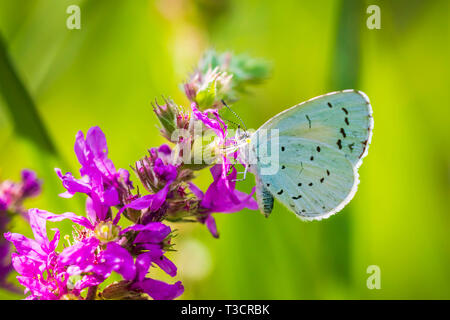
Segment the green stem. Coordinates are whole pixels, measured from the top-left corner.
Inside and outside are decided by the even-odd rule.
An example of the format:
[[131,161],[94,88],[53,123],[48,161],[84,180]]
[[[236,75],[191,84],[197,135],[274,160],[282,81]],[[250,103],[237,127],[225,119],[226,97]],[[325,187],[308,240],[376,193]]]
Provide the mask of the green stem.
[[97,294],[97,292],[98,286],[92,286],[94,287],[89,287],[88,292],[86,298],[86,300],[96,300]]

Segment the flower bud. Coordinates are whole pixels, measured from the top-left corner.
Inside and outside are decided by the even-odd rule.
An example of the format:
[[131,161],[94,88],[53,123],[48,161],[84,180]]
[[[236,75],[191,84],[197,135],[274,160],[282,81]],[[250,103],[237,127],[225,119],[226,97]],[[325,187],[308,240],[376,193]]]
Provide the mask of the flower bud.
[[161,128],[161,132],[164,137],[169,140],[173,132],[178,128],[180,119],[180,115],[183,115],[180,109],[173,101],[169,99],[165,99],[165,104],[159,105],[155,100],[155,105],[153,105],[153,109],[160,122],[162,126]]
[[132,293],[128,288],[129,282],[127,281],[121,281],[119,282],[115,282],[109,285],[102,291],[100,295],[103,299],[114,300],[119,300],[124,298],[130,294],[131,293]]

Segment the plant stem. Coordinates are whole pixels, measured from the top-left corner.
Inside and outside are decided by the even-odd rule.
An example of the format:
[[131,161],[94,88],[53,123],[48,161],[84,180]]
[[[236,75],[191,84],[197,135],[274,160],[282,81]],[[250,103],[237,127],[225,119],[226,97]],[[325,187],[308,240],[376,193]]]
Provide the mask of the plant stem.
[[86,300],[94,300],[96,299],[98,286],[92,286],[94,287],[89,287],[88,292],[86,298]]

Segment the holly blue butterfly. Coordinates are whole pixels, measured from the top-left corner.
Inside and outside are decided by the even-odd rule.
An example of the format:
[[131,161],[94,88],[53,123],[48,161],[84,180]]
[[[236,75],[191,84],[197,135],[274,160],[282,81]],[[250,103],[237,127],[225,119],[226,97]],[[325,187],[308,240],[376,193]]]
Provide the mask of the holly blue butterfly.
[[[240,146],[243,161],[247,169],[255,175],[257,200],[260,210],[267,216],[272,212],[275,198],[303,220],[320,220],[328,217],[343,209],[355,195],[359,181],[358,169],[367,154],[372,135],[373,125],[372,109],[367,95],[358,90],[344,90],[326,94],[299,104],[280,113],[269,120],[250,136],[247,133],[243,139],[247,142]],[[262,161],[269,154],[268,149],[277,156],[276,161]],[[274,162],[278,164],[275,172],[266,173],[268,166],[273,166]],[[276,132],[269,137],[263,137],[262,132]]]

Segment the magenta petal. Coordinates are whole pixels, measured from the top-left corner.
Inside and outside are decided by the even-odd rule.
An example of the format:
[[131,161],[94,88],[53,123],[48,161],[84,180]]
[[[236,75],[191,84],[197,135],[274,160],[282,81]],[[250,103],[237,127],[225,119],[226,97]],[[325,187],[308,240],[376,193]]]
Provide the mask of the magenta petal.
[[208,229],[211,233],[214,236],[212,237],[218,238],[219,236],[217,229],[215,220],[212,216],[211,214],[206,218],[205,223]]
[[177,168],[174,166],[170,164],[165,165],[163,162],[161,158],[157,158],[155,161],[153,169],[157,176],[164,181],[171,182],[175,180],[177,176]]
[[162,144],[158,149],[158,152],[160,152],[166,155],[170,155],[171,153],[172,152],[170,147],[166,144]]
[[86,199],[86,212],[89,219],[94,226],[97,220],[96,206],[92,198],[88,197]]
[[134,264],[134,260],[130,253],[124,248],[117,244],[113,242],[108,242],[106,250],[102,252],[101,259],[105,264],[110,266],[111,270],[116,272],[122,275],[124,279],[130,281],[134,279],[136,274],[136,268]]
[[157,251],[161,251],[161,246],[160,244],[150,243],[140,243],[136,245],[136,250],[147,250],[156,252]]
[[136,277],[137,281],[142,281],[145,277],[151,265],[152,259],[150,253],[144,253],[137,256],[135,264],[136,266]]
[[204,195],[200,188],[197,187],[194,183],[190,182],[188,183],[190,191],[198,198],[202,200]]
[[146,195],[135,200],[121,208],[114,219],[114,224],[117,224],[119,222],[121,214],[125,209],[130,208],[137,210],[149,209],[151,211],[155,211],[160,208],[166,199],[169,188],[171,184],[167,183],[164,188],[159,191],[155,194]]
[[[236,178],[236,171],[234,168],[231,174],[223,176],[227,166],[221,165],[215,165],[210,169],[214,179],[213,183],[210,185],[201,201],[201,207],[207,209],[210,213],[215,212],[230,213],[239,211],[245,208],[256,210],[258,207],[256,202],[252,197],[255,191],[254,187],[250,194],[248,194],[235,190],[235,182],[232,180]],[[213,227],[209,230],[214,230],[214,225]]]
[[89,194],[91,191],[91,187],[89,183],[88,179],[84,178],[79,179],[75,179],[70,172],[63,175],[60,169],[56,168],[55,167],[55,171],[62,182],[64,187],[70,194],[74,194],[78,192],[80,193]]
[[101,129],[97,126],[93,127],[91,127],[88,131],[86,135],[86,143],[89,148],[96,158],[106,158],[108,153],[108,149],[105,135],[104,134]]
[[80,216],[79,216],[74,213],[69,212],[61,214],[54,214],[43,210],[39,210],[35,209],[35,213],[48,221],[57,222],[61,221],[65,219],[68,219],[76,223],[89,229],[94,229],[93,225],[90,222],[86,217]]
[[32,277],[39,273],[40,273],[40,266],[42,266],[42,263],[40,263],[34,260],[30,259],[25,256],[22,256],[15,253],[12,253],[11,258],[14,269],[21,275],[27,277]]
[[58,257],[58,261],[62,266],[73,265],[78,265],[87,264],[92,261],[95,257],[94,253],[97,248],[99,244],[99,240],[94,237],[92,237],[78,242],[71,246],[64,249]]
[[210,168],[210,171],[213,177],[214,181],[219,180],[222,174],[222,165],[220,164],[216,164]]
[[74,150],[80,164],[83,166],[87,165],[87,155],[85,151],[86,151],[86,145],[83,132],[80,129],[76,135]]
[[[191,103],[191,108],[196,119],[202,121],[204,125],[213,130],[222,141],[224,140],[227,134],[227,127],[218,114],[217,110],[211,109],[205,110],[205,112],[203,112],[199,111],[195,103]],[[214,115],[216,119],[209,118],[208,115],[210,113]]]
[[142,225],[137,225],[129,228],[137,227],[136,228],[140,229],[140,232],[135,239],[133,243],[159,243],[163,241],[171,232],[171,227],[167,226],[160,222],[152,222],[144,226],[140,227]]
[[124,229],[121,233],[122,234],[127,232],[131,230],[136,231],[148,231],[160,233],[160,232],[164,232],[168,231],[170,234],[170,227],[167,226],[160,222],[152,222],[146,225],[138,224],[136,224],[131,226]]
[[23,187],[22,185],[22,192],[25,198],[26,197],[33,197],[39,194],[41,190],[41,184],[42,184],[40,180],[38,180],[35,172],[30,170],[24,169],[21,173]]
[[49,243],[49,252],[54,252],[56,248],[58,245],[60,238],[60,231],[56,228],[50,229],[55,232],[53,240]]
[[168,284],[164,282],[148,278],[132,285],[132,289],[141,291],[147,293],[151,297],[156,300],[172,300],[180,296],[184,292],[184,288],[181,282],[179,281],[174,284]]
[[120,204],[119,195],[117,189],[113,187],[112,187],[104,191],[104,195],[103,193],[104,202],[104,205],[110,207]]
[[21,255],[26,256],[32,259],[39,261],[46,261],[47,253],[43,251],[39,243],[20,234],[16,233],[11,233],[9,232],[4,234],[5,239],[12,243],[16,248],[17,252]]
[[173,277],[176,276],[177,272],[177,268],[175,264],[165,256],[161,256],[158,258],[153,260],[154,263],[156,264],[164,271],[168,274]]
[[130,208],[137,210],[147,209],[147,207],[150,211],[154,211],[160,208],[162,204],[166,199],[169,187],[169,184],[165,184],[167,185],[161,190],[155,194],[147,195],[142,197],[135,200],[131,203],[127,205]]
[[82,291],[80,290],[82,290],[86,288],[91,287],[98,285],[99,285],[105,280],[103,277],[99,277],[95,275],[85,275],[87,276],[83,276],[83,278],[75,283],[74,289]]
[[43,246],[48,250],[49,248],[49,241],[47,236],[46,225],[46,220],[35,213],[38,209],[30,209],[28,212],[29,217],[29,221],[35,240]]

